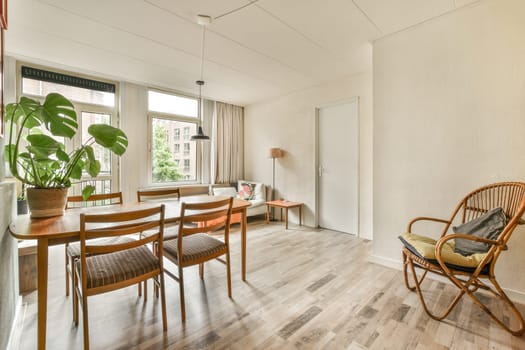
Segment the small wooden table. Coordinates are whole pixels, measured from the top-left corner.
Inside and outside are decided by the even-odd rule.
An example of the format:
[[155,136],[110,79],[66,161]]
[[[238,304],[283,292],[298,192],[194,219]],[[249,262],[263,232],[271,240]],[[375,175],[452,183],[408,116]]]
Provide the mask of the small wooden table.
[[270,201],[266,202],[266,223],[269,223],[270,217],[270,208],[272,207],[276,208],[280,208],[280,219],[282,222],[282,210],[285,209],[285,226],[288,230],[288,209],[293,208],[299,207],[299,225],[302,226],[302,207],[304,203],[300,202],[293,202],[281,200],[276,201]]

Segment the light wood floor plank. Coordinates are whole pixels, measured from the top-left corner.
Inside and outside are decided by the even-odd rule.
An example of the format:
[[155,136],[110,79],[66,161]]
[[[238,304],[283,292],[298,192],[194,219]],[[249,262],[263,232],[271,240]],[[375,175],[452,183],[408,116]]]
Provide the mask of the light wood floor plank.
[[[402,272],[367,262],[372,242],[333,231],[294,226],[285,231],[283,224],[255,221],[248,225],[248,282],[242,282],[240,278],[240,233],[237,224],[232,231],[232,299],[228,299],[224,265],[214,262],[206,264],[204,281],[199,280],[197,267],[185,270],[187,324],[180,323],[180,309],[177,283],[166,277],[168,325],[168,332],[163,334],[159,300],[150,295],[146,303],[137,296],[135,287],[89,298],[91,349],[295,349],[417,349],[525,349],[525,337],[513,337],[501,329],[468,299],[463,299],[449,318],[442,322],[433,321],[423,312],[416,294],[405,289]],[[64,296],[63,247],[54,247],[50,252],[48,326],[48,349],[82,349],[82,323],[77,329],[71,322],[71,299]],[[23,297],[23,315],[20,319],[14,343],[19,350],[36,349],[36,294],[32,293]],[[442,282],[428,279],[423,287],[428,293],[430,303],[450,300],[455,294],[454,288]]]

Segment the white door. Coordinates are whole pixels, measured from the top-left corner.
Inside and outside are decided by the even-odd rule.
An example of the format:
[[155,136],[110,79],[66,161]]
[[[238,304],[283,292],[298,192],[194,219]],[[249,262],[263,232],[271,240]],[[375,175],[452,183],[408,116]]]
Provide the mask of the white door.
[[358,160],[359,148],[358,98],[350,102],[320,108],[318,112],[318,219],[320,227],[352,234],[358,234]]

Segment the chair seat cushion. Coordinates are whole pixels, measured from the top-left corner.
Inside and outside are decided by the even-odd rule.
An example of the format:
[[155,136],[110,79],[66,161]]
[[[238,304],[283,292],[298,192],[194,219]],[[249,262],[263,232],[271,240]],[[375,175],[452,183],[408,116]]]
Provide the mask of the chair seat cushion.
[[[122,236],[116,237],[110,237],[108,238],[94,239],[88,242],[89,245],[109,245],[126,243],[134,241],[134,239],[130,237]],[[79,258],[81,253],[80,242],[69,243],[67,250],[67,255],[74,258]]]
[[[177,225],[175,226],[166,226],[164,227],[164,231],[163,240],[165,241],[174,239],[178,237],[179,230],[179,226]],[[156,234],[158,231],[152,232],[154,231],[145,231],[141,233],[144,237],[148,237],[152,235],[152,234]]]
[[[193,234],[193,235],[184,237],[182,247],[183,249],[181,262],[184,263],[196,262],[204,260],[207,258],[212,258],[224,254],[226,251],[226,244],[220,240],[203,233]],[[178,256],[177,247],[177,240],[171,240],[163,243],[165,257],[171,257],[176,260]]]
[[[161,268],[158,258],[154,256],[152,252],[145,246],[141,246],[136,248],[111,253],[92,256],[86,258],[87,270],[87,288],[93,288],[100,287],[109,285],[134,278],[156,270]],[[81,261],[77,260],[75,266],[78,273],[80,274],[81,265]]]
[[[403,233],[399,238],[406,247],[412,252],[422,258],[437,264],[435,253],[435,248],[437,241],[431,238],[424,236],[411,233]],[[454,241],[450,240],[444,244],[441,253],[442,258],[446,264],[453,268],[457,267],[472,268],[476,268],[486,256],[486,253],[478,253],[467,256],[462,255],[454,251]]]

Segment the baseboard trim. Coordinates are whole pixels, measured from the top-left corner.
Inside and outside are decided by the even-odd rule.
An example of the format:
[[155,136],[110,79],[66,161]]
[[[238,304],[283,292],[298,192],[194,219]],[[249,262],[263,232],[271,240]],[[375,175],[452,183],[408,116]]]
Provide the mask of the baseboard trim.
[[[401,260],[388,258],[376,255],[370,255],[368,261],[372,263],[378,264],[386,267],[402,271],[403,269],[403,264]],[[513,301],[521,304],[525,304],[525,292],[502,287],[507,296]],[[428,277],[441,282],[447,283],[452,285],[451,281],[444,277],[433,274],[428,274]]]
[[520,291],[518,291],[511,289],[503,288],[508,297],[514,302],[522,304],[525,304],[525,293]]
[[370,255],[368,261],[372,263],[373,263],[398,270],[402,270],[403,269],[403,265],[401,261],[396,259],[386,258],[381,256],[375,255]]

